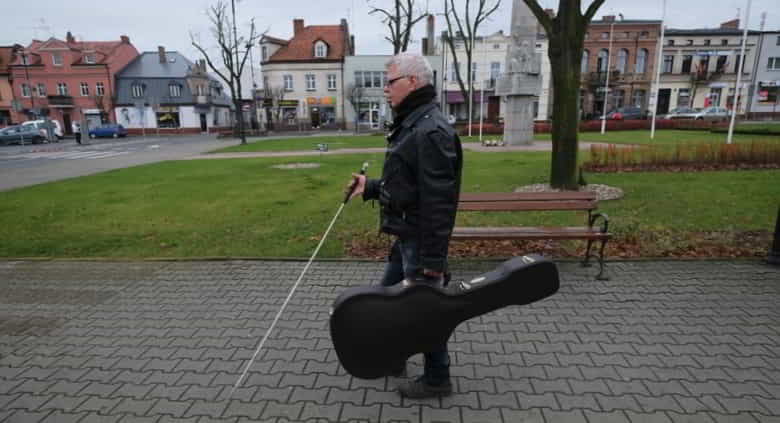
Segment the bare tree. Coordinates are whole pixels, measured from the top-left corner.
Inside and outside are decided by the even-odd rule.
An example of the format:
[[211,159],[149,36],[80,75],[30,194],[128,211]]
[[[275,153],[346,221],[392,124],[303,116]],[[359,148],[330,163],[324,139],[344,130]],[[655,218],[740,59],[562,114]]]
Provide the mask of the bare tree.
[[[495,4],[490,0],[477,0],[476,15],[471,19],[471,0],[466,0],[464,10],[459,14],[455,7],[455,0],[445,0],[445,18],[447,25],[447,30],[444,40],[450,50],[453,59],[452,63],[460,90],[466,102],[468,109],[468,116],[473,116],[469,99],[472,95],[474,76],[472,70],[474,39],[476,37],[479,26],[495,12],[500,5],[501,0],[495,0]],[[463,45],[466,57],[466,74],[465,83],[460,68],[460,62],[456,53],[456,45]]]
[[543,27],[549,39],[548,57],[550,58],[553,87],[552,157],[550,183],[553,187],[573,190],[577,190],[577,169],[579,106],[581,75],[581,64],[585,33],[590,22],[605,0],[594,0],[583,15],[581,8],[581,0],[559,0],[557,15],[551,16],[541,7],[537,0],[523,0],[533,13]]
[[365,95],[365,90],[363,86],[354,83],[350,83],[347,87],[346,92],[347,98],[350,103],[355,111],[355,133],[359,133],[359,115],[360,105]]
[[241,78],[250,50],[239,51],[239,46],[254,45],[265,33],[257,33],[253,18],[250,22],[249,36],[238,36],[235,26],[235,13],[234,0],[230,0],[233,12],[232,19],[227,12],[227,3],[223,0],[218,0],[216,4],[208,9],[207,13],[211,26],[210,31],[216,41],[220,59],[225,68],[221,71],[214,63],[206,49],[196,38],[194,34],[190,33],[191,42],[194,47],[200,51],[212,71],[218,75],[229,87],[235,107],[241,144],[246,144],[246,137],[244,131],[244,121],[241,88]]
[[383,15],[382,22],[388,26],[390,36],[384,38],[393,44],[394,50],[394,55],[407,50],[412,29],[415,24],[427,16],[427,13],[421,13],[415,17],[414,4],[414,0],[394,0],[394,10],[392,11],[374,6],[368,5],[371,9],[369,15],[376,13]]
[[275,86],[273,87],[269,87],[267,91],[267,95],[272,99],[272,107],[276,108],[271,110],[273,110],[273,115],[275,120],[275,124],[280,124],[282,121],[281,110],[282,112],[282,101],[284,99],[286,92],[283,86]]

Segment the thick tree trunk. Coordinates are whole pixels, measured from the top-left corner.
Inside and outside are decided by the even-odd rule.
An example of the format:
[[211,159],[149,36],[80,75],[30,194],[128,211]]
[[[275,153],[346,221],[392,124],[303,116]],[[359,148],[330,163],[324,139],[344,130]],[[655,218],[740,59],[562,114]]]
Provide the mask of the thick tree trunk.
[[580,117],[579,108],[580,86],[580,69],[585,29],[580,22],[580,15],[564,9],[555,21],[554,35],[550,37],[548,54],[553,72],[553,114],[552,137],[552,158],[550,183],[553,187],[575,191],[578,187],[577,183],[578,127]]

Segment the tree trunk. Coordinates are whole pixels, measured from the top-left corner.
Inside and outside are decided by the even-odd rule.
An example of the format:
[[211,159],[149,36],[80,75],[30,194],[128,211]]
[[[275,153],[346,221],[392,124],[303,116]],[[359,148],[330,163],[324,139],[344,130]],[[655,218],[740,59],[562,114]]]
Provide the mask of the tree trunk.
[[242,99],[240,79],[237,79],[236,82],[237,87],[237,91],[235,96],[237,105],[237,114],[239,135],[241,140],[241,145],[247,144],[246,140],[246,136],[244,130],[244,121]]
[[553,113],[552,138],[552,155],[550,181],[551,187],[570,190],[577,190],[578,127],[580,116],[579,110],[581,63],[585,29],[580,22],[580,15],[564,8],[555,22],[555,35],[550,37],[548,54],[553,72]]

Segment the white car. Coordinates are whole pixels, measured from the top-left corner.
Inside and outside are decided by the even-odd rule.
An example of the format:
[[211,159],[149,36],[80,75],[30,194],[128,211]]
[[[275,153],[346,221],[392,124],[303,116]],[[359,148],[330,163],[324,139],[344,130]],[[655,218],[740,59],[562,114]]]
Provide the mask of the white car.
[[[26,121],[21,124],[23,126],[33,126],[40,130],[40,129],[47,130],[47,121],[43,120],[34,120],[30,121]],[[58,121],[54,120],[48,120],[49,123],[54,126],[54,134],[58,140],[63,138],[63,132]]]

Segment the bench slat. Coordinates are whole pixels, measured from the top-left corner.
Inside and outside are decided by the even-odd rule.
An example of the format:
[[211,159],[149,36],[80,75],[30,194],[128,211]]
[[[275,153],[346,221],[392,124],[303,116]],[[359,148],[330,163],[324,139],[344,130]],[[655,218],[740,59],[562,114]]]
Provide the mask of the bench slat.
[[610,239],[611,233],[602,233],[598,228],[580,227],[456,227],[453,232],[452,239],[456,240],[461,239]]
[[565,191],[561,192],[520,192],[504,193],[500,192],[460,193],[459,203],[477,202],[508,201],[547,201],[570,200],[588,200],[595,201],[596,197],[595,193],[574,191]]
[[597,208],[597,203],[595,200],[591,201],[583,200],[561,200],[557,201],[525,201],[521,202],[505,201],[489,201],[467,202],[459,202],[458,206],[458,210],[469,211],[523,211],[566,210],[593,210]]

